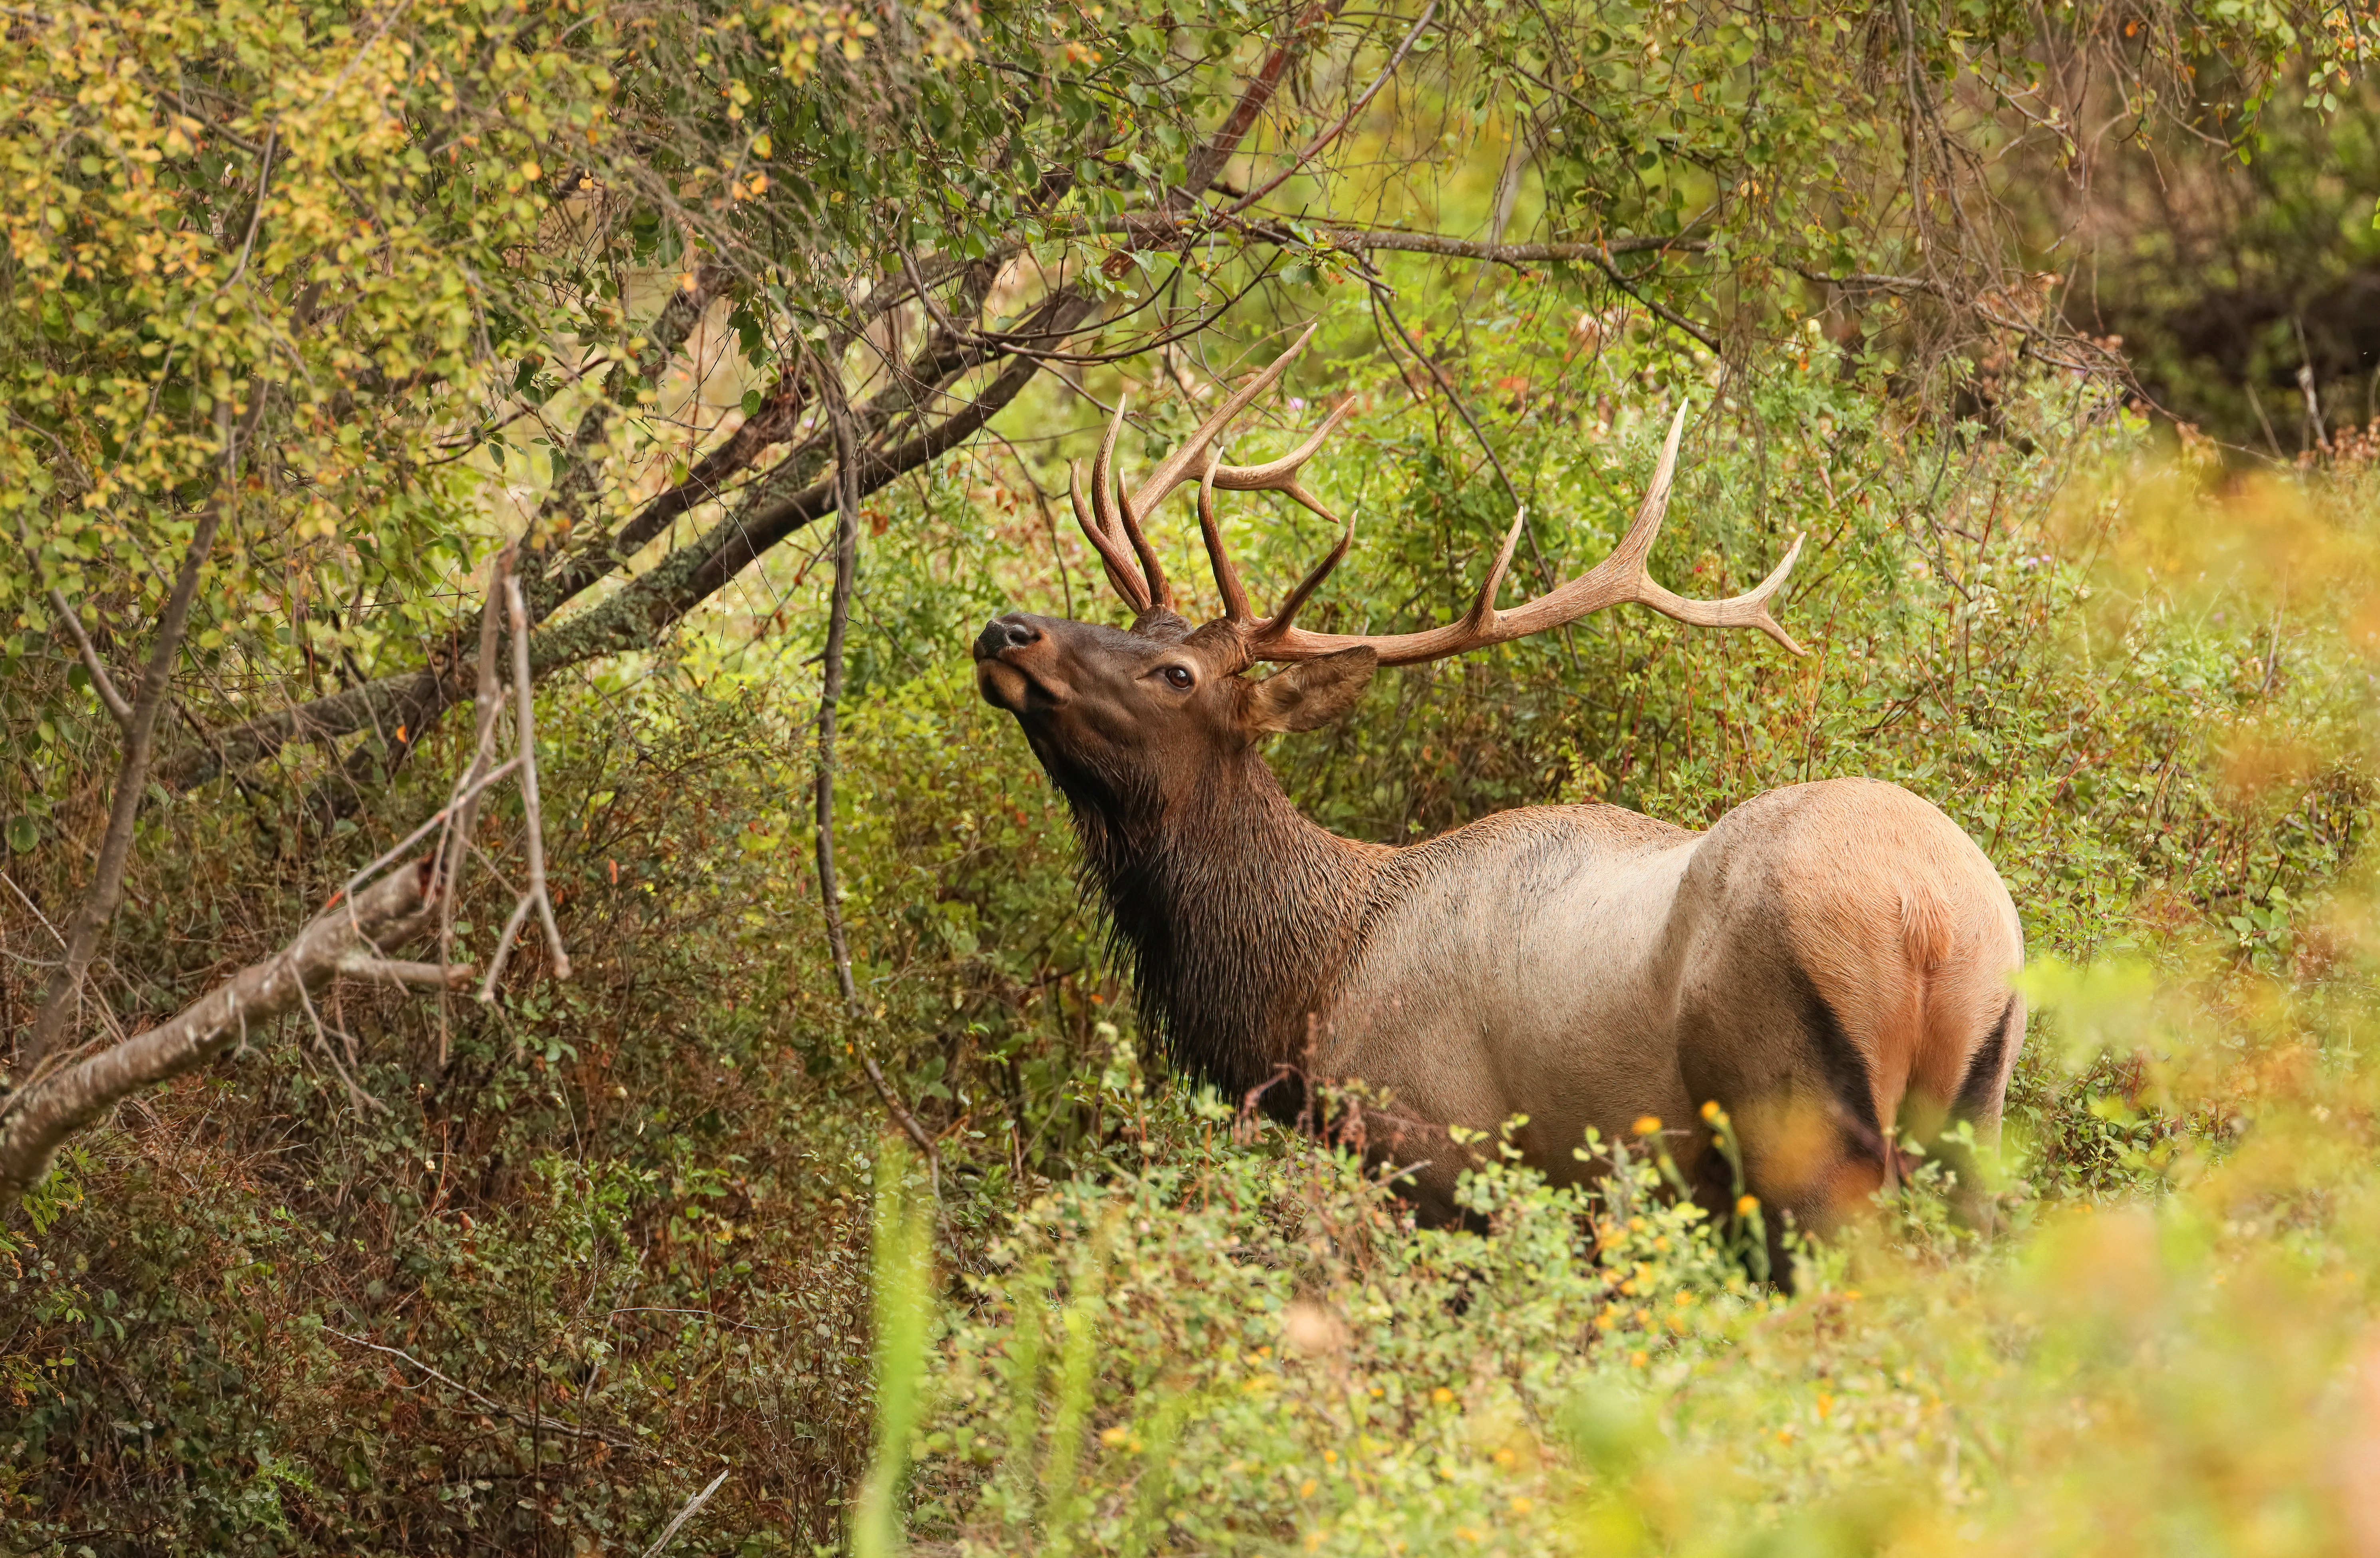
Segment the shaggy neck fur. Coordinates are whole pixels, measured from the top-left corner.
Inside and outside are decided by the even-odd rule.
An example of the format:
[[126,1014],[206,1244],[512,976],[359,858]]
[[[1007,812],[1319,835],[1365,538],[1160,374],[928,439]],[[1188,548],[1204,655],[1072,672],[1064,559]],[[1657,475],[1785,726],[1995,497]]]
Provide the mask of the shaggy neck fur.
[[1309,1015],[1320,1015],[1359,935],[1364,896],[1384,850],[1337,837],[1300,815],[1252,749],[1219,760],[1185,799],[1168,807],[1160,795],[1110,785],[1096,775],[1051,771],[1072,809],[1084,846],[1086,873],[1107,902],[1116,943],[1129,953],[1140,1008],[1174,1064],[1217,1085],[1233,1103],[1261,1086],[1267,1112],[1290,1116],[1303,1105],[1299,1067],[1308,1044]]

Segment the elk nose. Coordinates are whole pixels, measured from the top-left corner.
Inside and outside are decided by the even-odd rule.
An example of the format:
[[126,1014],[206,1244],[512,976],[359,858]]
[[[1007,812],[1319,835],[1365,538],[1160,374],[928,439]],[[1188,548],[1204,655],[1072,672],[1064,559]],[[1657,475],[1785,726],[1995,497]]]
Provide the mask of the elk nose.
[[1026,646],[1039,640],[1042,635],[1039,629],[1020,615],[1010,615],[994,619],[986,626],[974,645],[974,656],[978,661],[992,658],[1007,649]]

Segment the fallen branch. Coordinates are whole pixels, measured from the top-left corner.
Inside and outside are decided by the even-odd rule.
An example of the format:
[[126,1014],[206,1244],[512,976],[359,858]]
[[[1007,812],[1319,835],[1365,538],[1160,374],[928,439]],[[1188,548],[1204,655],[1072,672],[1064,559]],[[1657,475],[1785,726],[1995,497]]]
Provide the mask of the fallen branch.
[[[480,715],[472,756],[440,810],[345,883],[286,946],[227,980],[164,1023],[78,1058],[70,1043],[55,1043],[30,1065],[14,1092],[0,1092],[0,1207],[39,1183],[62,1143],[138,1091],[209,1063],[286,1013],[303,1011],[358,1106],[379,1106],[351,1075],[355,1042],[344,1033],[350,1066],[332,1053],[313,996],[342,975],[399,988],[445,992],[468,985],[475,969],[451,957],[451,930],[479,807],[490,787],[508,774],[517,774],[524,805],[528,880],[489,968],[481,998],[490,999],[510,942],[529,912],[539,911],[557,978],[570,971],[547,888],[536,764],[533,695],[523,590],[512,566],[518,551],[509,545],[496,556],[482,617]],[[501,711],[495,630],[500,602],[513,623],[516,751],[500,762],[494,750]],[[390,953],[434,928],[439,931],[438,962],[409,961]],[[429,855],[394,864],[434,832],[442,833]]]
[[30,1082],[0,1102],[0,1205],[9,1202],[39,1182],[60,1145],[132,1094],[214,1060],[261,1027],[298,1007],[307,994],[330,983],[354,957],[372,957],[426,928],[432,869],[427,858],[400,868],[347,901],[318,914],[285,948],[237,974],[167,1021]]

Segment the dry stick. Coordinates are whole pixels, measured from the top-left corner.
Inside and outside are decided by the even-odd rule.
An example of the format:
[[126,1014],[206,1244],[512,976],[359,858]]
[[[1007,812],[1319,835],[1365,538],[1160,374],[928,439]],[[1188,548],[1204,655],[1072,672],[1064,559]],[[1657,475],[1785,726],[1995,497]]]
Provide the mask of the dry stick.
[[836,560],[818,721],[816,785],[817,864],[832,955],[847,1016],[865,1071],[890,1114],[926,1157],[932,1191],[939,1201],[939,1152],[931,1138],[894,1093],[857,1029],[864,1015],[853,975],[846,932],[839,903],[833,833],[833,781],[838,707],[844,681],[844,649],[856,563],[859,498],[857,438],[840,385],[827,363],[813,363],[836,444],[838,484]]
[[[433,830],[445,829],[458,814],[457,806],[476,802],[484,791],[514,770],[520,761],[516,757],[478,776],[449,799],[449,803],[371,862],[352,875],[324,907],[334,907],[350,895],[360,884],[392,864]],[[436,854],[443,856],[443,843]]]
[[[345,1087],[350,1101],[360,1114],[367,1105],[383,1114],[393,1113],[386,1104],[364,1090],[349,1069],[331,1048],[329,1035],[310,994],[301,982],[298,991],[298,1001],[314,1032],[316,1046]],[[340,963],[343,968],[347,960],[342,957]]]
[[[492,755],[501,708],[501,690],[497,672],[497,603],[502,580],[511,573],[516,542],[501,549],[492,560],[488,592],[480,615],[480,637],[476,665],[474,756],[463,781],[459,781],[455,798],[463,802],[437,851],[440,861],[438,956],[442,966],[452,966],[455,911],[478,817],[479,775]],[[439,1065],[443,1073],[450,1053],[451,1023],[446,996],[442,992],[439,1004]]]
[[642,1558],[658,1558],[684,1524],[701,1509],[730,1475],[731,1468],[722,1470],[712,1481],[691,1499],[667,1525],[654,1542],[645,1552]]
[[502,931],[477,998],[484,1004],[493,1002],[496,983],[510,955],[512,944],[533,907],[539,913],[550,952],[554,978],[568,979],[571,966],[552,912],[544,867],[541,813],[534,754],[534,688],[529,658],[528,613],[517,578],[506,574],[502,584],[511,632],[515,693],[515,736],[525,818],[528,882]]
[[124,748],[108,822],[92,877],[70,927],[65,960],[54,977],[19,1061],[30,1073],[57,1043],[79,1000],[83,979],[96,951],[98,941],[119,901],[153,747],[156,723],[166,699],[199,578],[219,526],[222,509],[220,501],[210,503],[200,516],[158,627],[155,643],[124,729]]
[[542,835],[541,808],[534,750],[534,687],[530,664],[527,608],[519,581],[516,577],[506,578],[505,588],[512,635],[516,696],[516,739],[521,768],[520,786],[528,832],[525,846],[529,882],[528,894],[534,900],[547,937],[555,979],[567,980],[572,967],[556,922],[547,882]]

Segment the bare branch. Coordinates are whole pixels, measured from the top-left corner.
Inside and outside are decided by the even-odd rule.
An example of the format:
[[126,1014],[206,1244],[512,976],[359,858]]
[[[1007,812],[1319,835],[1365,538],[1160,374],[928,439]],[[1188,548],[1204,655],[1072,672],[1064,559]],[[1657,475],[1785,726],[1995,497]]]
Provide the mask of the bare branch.
[[52,588],[47,594],[54,610],[67,626],[99,699],[119,725],[128,731],[135,712],[117,690],[79,616],[59,589]]
[[1408,252],[1514,265],[1544,263],[1588,263],[1603,269],[1612,258],[1633,254],[1671,252],[1697,253],[1708,248],[1705,241],[1688,237],[1620,237],[1599,242],[1491,242],[1402,230],[1324,226],[1316,235],[1333,247],[1353,252]]
[[667,1525],[653,1543],[645,1552],[642,1558],[658,1558],[686,1522],[700,1510],[730,1476],[732,1468],[721,1470],[711,1481],[690,1500]]
[[[79,1002],[83,979],[120,897],[152,750],[157,719],[165,703],[196,588],[220,523],[222,509],[220,500],[203,508],[158,625],[137,699],[124,722],[125,739],[110,814],[94,870],[69,929],[65,960],[52,980],[19,1059],[29,1072],[60,1041]],[[261,406],[262,394],[251,390],[252,398]]]
[[[439,912],[438,954],[441,964],[453,963],[454,914],[477,822],[480,785],[476,777],[492,756],[502,705],[497,669],[497,603],[501,585],[511,570],[514,547],[507,545],[492,559],[488,594],[480,614],[480,632],[476,671],[476,727],[472,760],[447,810],[455,814],[451,830],[442,837],[440,851],[443,889]],[[441,995],[439,1065],[443,1072],[449,1055],[450,1036],[447,1005]]]
[[516,760],[520,765],[520,787],[526,821],[525,848],[528,873],[528,895],[534,900],[548,940],[554,978],[567,980],[572,967],[556,924],[547,883],[543,847],[541,811],[535,751],[534,686],[530,663],[528,618],[518,578],[505,580],[514,663]]
[[530,911],[533,900],[526,894],[517,899],[512,911],[499,934],[494,951],[476,998],[483,1004],[492,1004],[496,985],[509,959],[510,951]]
[[8,1203],[38,1181],[63,1141],[137,1091],[197,1067],[229,1051],[253,1029],[299,1006],[304,994],[334,978],[349,959],[403,941],[423,928],[432,865],[426,858],[393,872],[347,902],[319,913],[283,950],[238,973],[168,1021],[25,1086],[0,1103],[0,1204]]
[[356,953],[341,960],[338,971],[350,976],[408,987],[435,990],[461,989],[468,985],[472,969],[469,964],[452,965],[384,959]]
[[[491,1004],[515,939],[533,907],[540,918],[556,979],[568,979],[571,966],[553,915],[545,872],[541,817],[534,750],[534,684],[531,666],[528,611],[518,578],[505,574],[499,580],[509,619],[514,672],[516,761],[520,769],[520,789],[525,810],[528,882],[501,933],[477,997],[481,1004]],[[488,702],[482,700],[483,722]]]
[[[600,488],[602,472],[601,452],[619,414],[623,384],[616,374],[603,396],[585,410],[572,436],[568,465],[545,496],[516,559],[533,594],[539,594],[559,521],[567,520],[575,527],[585,518],[585,505]],[[732,273],[718,264],[699,264],[688,273],[657,314],[634,369],[635,381],[656,384],[712,304],[731,285]]]
[[[849,1024],[856,1030],[865,1016],[854,979],[837,880],[833,822],[833,783],[839,703],[844,679],[844,653],[857,544],[859,443],[840,385],[830,369],[814,369],[836,442],[838,498],[835,573],[825,648],[818,724],[815,791],[817,869],[832,956]],[[932,1138],[893,1091],[870,1051],[856,1036],[865,1071],[890,1114],[926,1157],[932,1191],[939,1200],[939,1151]]]

